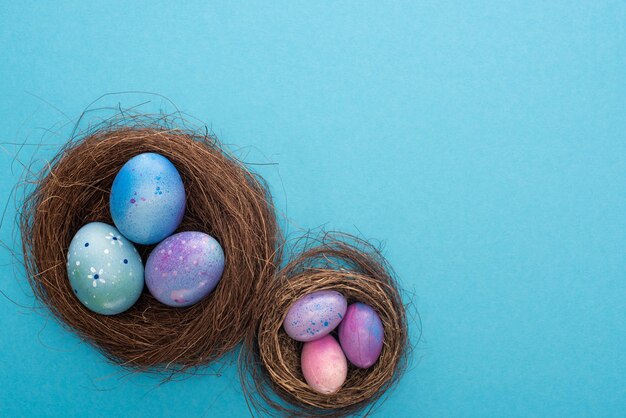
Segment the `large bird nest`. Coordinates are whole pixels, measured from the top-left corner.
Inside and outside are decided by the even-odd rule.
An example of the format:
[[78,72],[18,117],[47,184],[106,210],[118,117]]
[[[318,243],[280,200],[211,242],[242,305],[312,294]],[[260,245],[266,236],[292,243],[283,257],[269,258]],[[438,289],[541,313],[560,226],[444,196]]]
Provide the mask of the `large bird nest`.
[[[100,350],[112,361],[133,369],[180,371],[207,364],[219,358],[238,344],[250,327],[255,314],[252,308],[256,295],[264,289],[274,274],[279,258],[280,237],[272,202],[263,181],[227,152],[214,137],[185,130],[169,129],[157,124],[144,123],[133,126],[104,126],[70,140],[35,178],[28,179],[35,187],[25,200],[20,221],[24,260],[28,277],[36,296],[63,324]],[[218,286],[210,296],[189,308],[172,308],[159,303],[145,290],[135,305],[127,311],[113,316],[99,315],[84,307],[72,292],[66,270],[67,251],[71,240],[80,227],[89,222],[100,221],[112,224],[108,201],[113,179],[124,163],[138,153],[155,152],[167,157],[178,169],[186,190],[186,212],[178,231],[192,230],[208,233],[217,239],[225,251],[226,261],[224,273]],[[144,262],[151,248],[137,245]]]

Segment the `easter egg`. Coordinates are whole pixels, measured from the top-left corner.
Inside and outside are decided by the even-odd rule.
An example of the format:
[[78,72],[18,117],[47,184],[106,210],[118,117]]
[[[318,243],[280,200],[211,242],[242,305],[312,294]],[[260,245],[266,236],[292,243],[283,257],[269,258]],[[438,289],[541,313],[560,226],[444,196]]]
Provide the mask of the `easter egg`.
[[174,232],[183,218],[185,206],[185,189],[181,178],[176,168],[167,158],[155,153],[143,153],[132,158],[124,164],[116,176],[111,189],[110,200],[110,207],[111,215],[116,226],[125,237],[136,243],[147,245],[159,242]]
[[346,310],[347,302],[345,298],[341,293],[331,290],[323,290],[308,294],[295,302],[289,309],[283,324],[284,329],[289,336],[295,340],[305,342],[315,340],[329,334],[341,321]]
[[367,368],[373,365],[378,360],[383,346],[384,332],[382,323],[378,315],[374,309],[367,305],[362,303],[354,303],[349,306],[347,310],[344,318],[339,327],[338,333],[341,346],[348,360],[354,365],[360,368]]
[[75,234],[68,249],[67,266],[68,275],[72,290],[80,302],[91,310],[100,314],[111,315],[120,313],[131,307],[141,295],[144,283],[144,270],[141,258],[132,243],[122,236],[118,230],[112,226],[101,222],[93,222],[85,225]]
[[220,280],[224,269],[224,253],[219,243],[210,235],[200,232],[188,232],[178,233],[167,238],[155,247],[151,253],[146,264],[146,284],[151,294],[158,300],[167,305],[175,307],[182,307],[189,306],[197,302],[212,292]]
[[319,393],[326,394],[331,394],[337,392],[345,382],[347,375],[347,361],[340,346],[332,335],[327,335],[314,341],[306,342],[303,346],[301,356],[301,366],[304,377],[308,385],[314,390]]

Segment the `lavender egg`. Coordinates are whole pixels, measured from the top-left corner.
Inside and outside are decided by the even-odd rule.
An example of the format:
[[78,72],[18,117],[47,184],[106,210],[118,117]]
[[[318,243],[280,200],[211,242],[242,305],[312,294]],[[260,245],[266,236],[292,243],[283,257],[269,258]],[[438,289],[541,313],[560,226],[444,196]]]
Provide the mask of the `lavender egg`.
[[303,346],[301,357],[301,366],[304,377],[307,383],[314,391],[324,394],[331,394],[337,392],[345,382],[347,375],[347,361],[340,346],[332,335],[327,335],[317,340],[305,343]]
[[348,360],[354,365],[360,368],[367,368],[373,365],[379,358],[383,346],[384,332],[382,323],[378,315],[374,309],[367,305],[362,303],[354,303],[349,306],[347,310],[344,318],[339,327],[338,333],[341,346]]
[[164,156],[154,153],[143,153],[132,158],[124,164],[116,176],[112,185],[110,197],[110,207],[111,215],[115,225],[122,234],[131,241],[141,244],[148,245],[157,243],[173,233],[179,225],[184,215],[185,203],[185,189],[181,178],[175,166]]
[[283,324],[284,329],[289,336],[295,340],[304,342],[316,340],[328,334],[339,325],[346,311],[347,306],[347,302],[345,298],[341,293],[330,290],[322,290],[306,295],[294,303],[289,309]]
[[211,293],[220,281],[224,268],[224,253],[219,243],[210,235],[200,232],[181,232],[167,238],[154,248],[147,261],[145,271],[145,278],[148,289],[155,298],[166,305],[176,307],[183,307],[193,305]]

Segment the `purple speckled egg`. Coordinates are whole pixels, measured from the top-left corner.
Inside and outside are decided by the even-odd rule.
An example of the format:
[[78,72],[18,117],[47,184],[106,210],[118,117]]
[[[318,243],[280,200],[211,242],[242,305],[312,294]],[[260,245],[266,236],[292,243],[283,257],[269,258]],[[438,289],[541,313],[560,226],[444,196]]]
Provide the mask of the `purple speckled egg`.
[[145,280],[150,293],[158,300],[167,305],[175,307],[182,307],[189,306],[199,301],[214,290],[221,278],[224,268],[224,253],[220,245],[214,238],[207,234],[199,232],[181,232],[167,238],[154,248],[147,261],[145,271]]
[[338,333],[341,346],[348,360],[354,365],[360,368],[367,368],[373,365],[379,358],[383,346],[384,332],[382,323],[378,315],[374,309],[367,305],[362,303],[354,303],[349,306],[347,310],[344,318],[339,327]]
[[301,366],[304,377],[308,385],[314,390],[319,393],[326,394],[331,394],[337,392],[345,382],[347,375],[347,360],[340,346],[332,335],[327,335],[317,340],[308,342],[303,345],[301,357]]
[[304,342],[316,340],[328,334],[339,325],[346,311],[347,306],[347,302],[345,298],[341,293],[330,290],[322,290],[306,295],[294,303],[290,308],[284,321],[283,326],[287,334],[295,340]]

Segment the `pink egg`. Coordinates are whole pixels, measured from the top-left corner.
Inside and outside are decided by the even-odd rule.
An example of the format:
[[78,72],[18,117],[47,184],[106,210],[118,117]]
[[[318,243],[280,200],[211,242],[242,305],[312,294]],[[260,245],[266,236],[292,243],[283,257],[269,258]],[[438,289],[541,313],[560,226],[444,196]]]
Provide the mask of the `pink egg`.
[[340,346],[333,336],[327,335],[317,340],[308,342],[303,345],[301,357],[301,365],[303,374],[307,383],[314,391],[324,394],[331,394],[337,392],[345,382],[347,375],[347,361]]
[[295,340],[304,342],[316,340],[328,334],[337,327],[346,311],[347,306],[347,302],[345,298],[341,293],[331,290],[321,290],[304,296],[295,302],[289,309],[283,324],[285,330],[288,335]]
[[347,310],[344,318],[339,327],[338,333],[341,347],[349,361],[354,365],[360,368],[367,368],[373,365],[379,358],[383,346],[384,332],[382,323],[378,315],[374,309],[367,305],[362,303],[354,303],[349,306]]

